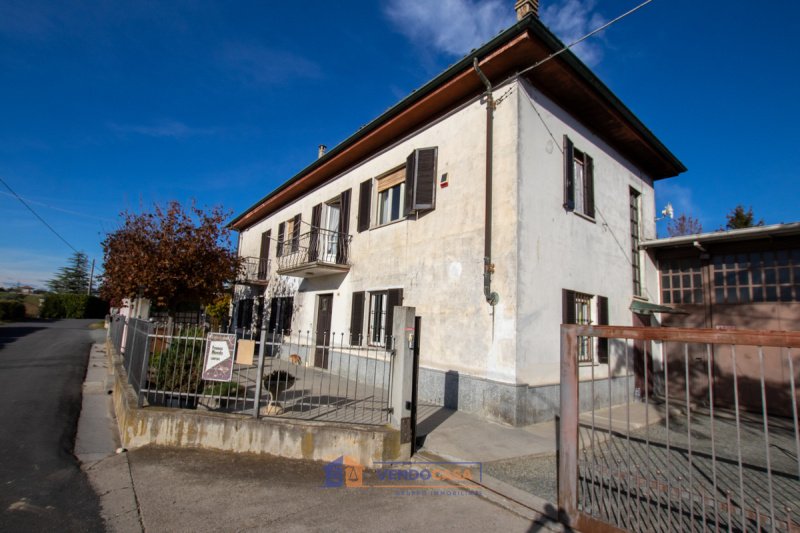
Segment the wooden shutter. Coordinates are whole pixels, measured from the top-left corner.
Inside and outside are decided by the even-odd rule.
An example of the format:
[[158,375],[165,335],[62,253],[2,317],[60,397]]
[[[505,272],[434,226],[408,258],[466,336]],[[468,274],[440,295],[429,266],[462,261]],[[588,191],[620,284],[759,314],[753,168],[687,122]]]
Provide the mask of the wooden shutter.
[[[391,338],[396,334],[393,331],[393,316],[394,306],[402,306],[403,296],[403,289],[389,289],[387,292],[386,318],[385,329],[386,336],[385,341],[385,345],[388,349],[392,347]],[[400,331],[400,335],[404,334]]]
[[358,217],[357,230],[359,233],[369,229],[370,225],[372,180],[370,179],[361,183],[359,193],[359,200]]
[[281,328],[286,335],[291,332],[291,323],[293,315],[293,297],[285,297],[281,298],[282,302],[281,309]]
[[300,235],[301,225],[301,214],[297,214],[293,219],[293,223],[291,241],[291,249],[293,253],[299,250]]
[[313,262],[317,260],[318,256],[319,239],[318,239],[321,220],[321,214],[322,204],[316,204],[312,209],[311,224],[309,242],[309,261]]
[[350,345],[355,346],[363,344],[362,343],[365,297],[365,292],[363,291],[353,292],[352,299],[350,331],[351,334]]
[[431,210],[435,208],[436,177],[437,169],[438,147],[416,149],[407,159],[406,172],[406,203],[405,210],[406,214],[412,211]]
[[594,189],[593,170],[593,160],[589,155],[584,155],[585,181],[585,188],[584,199],[585,197],[584,214],[593,218],[595,217]]
[[[608,298],[601,296],[597,296],[598,325],[608,325],[609,321]],[[598,338],[598,363],[603,364],[607,364],[609,361],[608,355],[609,351],[609,343],[608,338],[604,338]]]
[[278,227],[278,235],[276,255],[279,257],[283,255],[284,242],[285,238],[285,223],[281,222]]
[[268,264],[269,252],[271,237],[271,230],[262,233],[258,266],[257,271],[257,279],[262,280],[266,279],[268,272]]
[[569,211],[574,211],[574,204],[574,146],[569,137],[565,135],[564,140],[564,208]]
[[349,227],[349,217],[351,198],[351,189],[348,189],[340,194],[340,214],[338,224],[338,229],[339,235],[337,239],[337,264],[347,264],[349,243],[348,239]]
[[562,289],[562,324],[576,324],[575,294],[573,291]]

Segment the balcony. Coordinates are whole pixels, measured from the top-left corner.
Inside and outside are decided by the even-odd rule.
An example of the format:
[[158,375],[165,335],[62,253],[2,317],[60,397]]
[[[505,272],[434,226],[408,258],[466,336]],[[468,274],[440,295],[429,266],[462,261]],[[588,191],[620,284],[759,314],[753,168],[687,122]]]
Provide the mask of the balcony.
[[312,227],[309,232],[287,240],[278,244],[277,270],[278,274],[304,278],[320,277],[329,275],[346,273],[350,270],[349,247],[351,236],[343,233]]
[[237,283],[255,285],[267,285],[269,280],[270,262],[268,258],[250,257],[244,257],[243,265],[237,278]]

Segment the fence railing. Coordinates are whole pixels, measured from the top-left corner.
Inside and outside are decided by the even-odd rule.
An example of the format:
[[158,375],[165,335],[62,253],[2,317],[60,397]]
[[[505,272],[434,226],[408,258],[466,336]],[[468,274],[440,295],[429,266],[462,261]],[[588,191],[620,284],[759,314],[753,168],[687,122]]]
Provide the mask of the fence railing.
[[312,227],[311,231],[300,235],[295,239],[290,239],[278,244],[277,270],[289,270],[310,264],[317,263],[342,266],[350,266],[349,252],[351,236],[346,234],[324,229]]
[[112,322],[110,337],[117,351],[122,354],[129,381],[139,397],[139,404],[245,414],[368,424],[383,424],[388,421],[392,372],[392,339],[389,349],[349,344],[349,335],[306,331],[276,331],[265,335],[262,359],[259,338],[237,338],[255,342],[252,359],[235,357],[231,381],[202,380],[205,351],[208,331],[203,326],[156,324],[141,320],[116,318]]
[[268,283],[270,270],[270,260],[266,258],[254,257],[244,257],[241,269],[238,274],[237,281],[243,283],[264,284]]
[[[609,526],[632,531],[678,531],[711,530],[746,531],[796,531],[800,522],[800,429],[798,425],[797,357],[800,346],[800,333],[562,325],[561,412],[559,423],[558,501],[562,518],[579,531]],[[580,337],[609,340],[608,365],[578,365]]]

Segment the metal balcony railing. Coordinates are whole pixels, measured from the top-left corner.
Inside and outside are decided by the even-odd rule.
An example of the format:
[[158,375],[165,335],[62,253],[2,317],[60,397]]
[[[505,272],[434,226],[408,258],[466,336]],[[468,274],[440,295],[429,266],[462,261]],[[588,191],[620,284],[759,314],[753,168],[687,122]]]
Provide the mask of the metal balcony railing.
[[281,274],[288,274],[302,277],[346,272],[350,266],[349,247],[352,236],[334,231],[312,227],[310,231],[293,238],[278,243],[277,271]]
[[245,257],[237,281],[241,283],[254,284],[267,284],[270,270],[270,260],[266,258],[252,257]]

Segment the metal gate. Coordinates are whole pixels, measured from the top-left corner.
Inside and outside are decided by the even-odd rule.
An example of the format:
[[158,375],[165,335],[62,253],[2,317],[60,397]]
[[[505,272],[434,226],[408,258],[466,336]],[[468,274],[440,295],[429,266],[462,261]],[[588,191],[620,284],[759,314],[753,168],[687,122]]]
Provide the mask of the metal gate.
[[[797,372],[800,332],[783,332],[702,330],[696,329],[562,325],[561,381],[561,411],[559,432],[558,493],[560,519],[579,530],[682,531],[800,531],[800,432],[798,428]],[[579,363],[579,347],[598,342],[608,343],[608,362]]]

